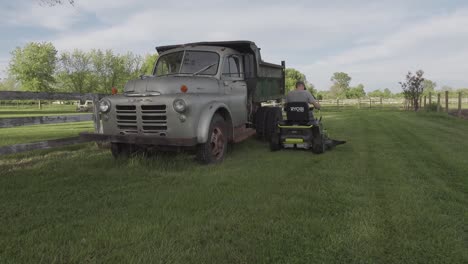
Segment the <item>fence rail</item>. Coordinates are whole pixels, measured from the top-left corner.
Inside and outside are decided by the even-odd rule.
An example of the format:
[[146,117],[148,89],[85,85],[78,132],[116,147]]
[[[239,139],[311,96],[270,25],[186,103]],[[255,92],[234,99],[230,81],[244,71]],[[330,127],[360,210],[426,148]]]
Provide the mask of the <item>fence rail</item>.
[[44,124],[50,124],[65,123],[74,122],[93,121],[93,114],[82,114],[80,115],[73,115],[51,116],[43,116],[31,117],[9,118],[4,118],[0,119],[0,128],[6,128],[20,126],[24,126]]
[[[99,112],[99,99],[105,96],[104,94],[91,94],[69,93],[56,93],[34,92],[0,91],[0,100],[93,100],[94,105],[93,114],[68,115],[52,116],[29,117],[17,118],[6,118],[0,119],[0,128],[5,128],[19,126],[24,126],[42,124],[65,123],[71,122],[94,121],[94,129],[96,133],[101,133],[101,124]],[[31,150],[46,149],[76,144],[89,141],[78,136],[77,137],[57,139],[38,142],[11,145],[0,147],[0,155],[12,154]]]
[[3,100],[94,100],[96,97],[101,98],[105,96],[104,94],[97,94],[87,93],[83,94],[77,93],[58,93],[36,92],[30,92],[8,91],[0,91],[0,99]]

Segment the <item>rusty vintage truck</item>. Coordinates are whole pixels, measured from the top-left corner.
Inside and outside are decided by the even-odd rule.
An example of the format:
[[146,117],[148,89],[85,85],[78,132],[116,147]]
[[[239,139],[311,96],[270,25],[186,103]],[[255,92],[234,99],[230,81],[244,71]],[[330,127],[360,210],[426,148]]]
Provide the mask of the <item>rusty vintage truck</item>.
[[260,50],[252,41],[225,41],[223,42],[202,42],[156,47],[159,56],[151,76],[142,76],[138,79],[128,81],[122,94],[109,96],[100,100],[99,105],[103,133],[85,133],[81,135],[94,140],[111,142],[111,150],[114,157],[127,156],[137,150],[154,148],[163,150],[186,149],[195,151],[198,160],[205,164],[222,162],[225,157],[228,144],[242,141],[255,134],[268,139],[274,129],[274,124],[282,118],[281,108],[262,106],[264,102],[279,101],[284,97],[285,87],[285,64],[283,60],[280,65],[264,62],[261,57]]

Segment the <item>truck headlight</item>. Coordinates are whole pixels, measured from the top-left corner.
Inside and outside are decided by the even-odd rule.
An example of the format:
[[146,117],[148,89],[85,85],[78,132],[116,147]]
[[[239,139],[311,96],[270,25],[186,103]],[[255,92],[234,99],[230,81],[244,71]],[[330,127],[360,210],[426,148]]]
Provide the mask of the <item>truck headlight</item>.
[[185,112],[187,108],[186,102],[182,99],[175,99],[173,103],[173,107],[176,112],[181,113]]
[[109,111],[111,106],[110,102],[107,100],[102,100],[99,102],[99,106],[100,112],[105,113]]

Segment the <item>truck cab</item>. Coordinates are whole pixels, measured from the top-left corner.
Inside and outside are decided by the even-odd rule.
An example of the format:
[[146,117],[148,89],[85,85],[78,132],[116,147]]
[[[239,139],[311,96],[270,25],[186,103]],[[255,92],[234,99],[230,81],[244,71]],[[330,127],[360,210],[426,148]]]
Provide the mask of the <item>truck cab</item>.
[[160,55],[154,67],[152,75],[128,81],[122,94],[109,96],[102,99],[99,106],[101,114],[103,133],[94,137],[111,141],[112,154],[116,157],[128,155],[138,149],[153,147],[163,149],[194,149],[201,163],[217,163],[224,159],[228,143],[241,141],[256,133],[256,112],[262,107],[260,103],[270,100],[280,100],[284,95],[284,65],[276,65],[263,62],[255,43],[248,41],[232,41],[230,42],[204,42],[160,47],[156,48]]

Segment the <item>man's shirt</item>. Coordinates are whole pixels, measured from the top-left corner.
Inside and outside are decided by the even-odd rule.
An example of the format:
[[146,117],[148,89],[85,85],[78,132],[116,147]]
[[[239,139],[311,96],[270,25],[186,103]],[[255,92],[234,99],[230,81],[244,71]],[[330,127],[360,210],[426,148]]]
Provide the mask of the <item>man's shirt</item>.
[[315,102],[316,102],[316,100],[312,94],[309,91],[305,90],[293,90],[289,92],[286,97],[286,103],[291,102],[305,102],[311,104]]

